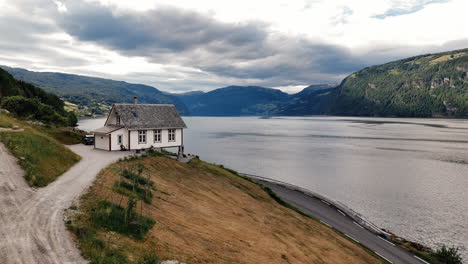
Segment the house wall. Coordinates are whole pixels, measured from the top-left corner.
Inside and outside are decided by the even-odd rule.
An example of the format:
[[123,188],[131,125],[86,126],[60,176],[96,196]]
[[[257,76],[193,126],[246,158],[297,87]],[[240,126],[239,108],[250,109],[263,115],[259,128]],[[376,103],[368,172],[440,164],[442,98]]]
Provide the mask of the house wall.
[[111,135],[111,150],[121,150],[120,144],[118,142],[118,135],[122,135],[123,139],[122,140],[122,146],[123,144],[125,148],[128,149],[128,130],[125,128],[124,128],[111,132],[110,137]]
[[109,136],[107,135],[103,135],[95,134],[95,148],[99,149],[108,150],[109,150]]
[[161,143],[155,143],[154,140],[154,130],[150,129],[152,130],[147,130],[147,135],[146,133],[147,139],[146,144],[139,144],[138,141],[138,131],[136,130],[131,130],[130,133],[130,142],[131,148],[132,150],[137,149],[144,149],[149,148],[152,146],[156,148],[165,147],[176,147],[182,145],[182,129],[176,129],[176,139],[173,143],[168,141],[169,135],[168,129],[162,129],[161,134]]

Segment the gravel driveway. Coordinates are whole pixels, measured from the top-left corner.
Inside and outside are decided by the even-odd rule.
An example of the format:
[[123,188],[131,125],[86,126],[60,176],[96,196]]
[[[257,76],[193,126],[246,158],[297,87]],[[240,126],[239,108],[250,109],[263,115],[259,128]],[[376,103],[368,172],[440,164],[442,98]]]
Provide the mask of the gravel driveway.
[[94,150],[92,146],[76,145],[68,147],[73,151],[81,156],[82,160],[48,186],[40,189],[34,189],[28,186],[24,179],[22,170],[18,165],[15,158],[10,155],[4,145],[0,142],[0,259],[2,264],[15,263],[31,264],[36,263],[85,263],[64,225],[63,218],[64,209],[69,207],[72,201],[80,195],[85,188],[89,186],[101,169],[120,158],[132,153],[129,152],[110,152],[98,150]]

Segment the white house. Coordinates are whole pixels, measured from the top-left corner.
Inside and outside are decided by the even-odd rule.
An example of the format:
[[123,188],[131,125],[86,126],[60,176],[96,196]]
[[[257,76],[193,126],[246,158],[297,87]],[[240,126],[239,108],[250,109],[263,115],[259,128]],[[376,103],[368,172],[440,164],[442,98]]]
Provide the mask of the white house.
[[179,153],[183,153],[183,130],[186,126],[176,109],[173,105],[159,104],[137,104],[137,98],[134,104],[114,104],[103,127],[93,131],[95,138],[94,148],[111,151],[118,150],[132,150],[147,149],[152,147],[157,148],[179,147]]

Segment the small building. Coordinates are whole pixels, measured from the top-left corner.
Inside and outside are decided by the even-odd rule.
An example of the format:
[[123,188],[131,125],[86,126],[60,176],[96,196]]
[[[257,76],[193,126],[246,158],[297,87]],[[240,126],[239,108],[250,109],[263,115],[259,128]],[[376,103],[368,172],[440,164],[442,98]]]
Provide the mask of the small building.
[[180,155],[183,153],[183,130],[186,126],[176,109],[174,105],[162,104],[137,104],[137,99],[135,96],[133,104],[114,104],[111,109],[104,126],[92,132],[95,134],[94,148],[111,151],[120,150],[137,150],[153,148],[161,148],[178,147]]

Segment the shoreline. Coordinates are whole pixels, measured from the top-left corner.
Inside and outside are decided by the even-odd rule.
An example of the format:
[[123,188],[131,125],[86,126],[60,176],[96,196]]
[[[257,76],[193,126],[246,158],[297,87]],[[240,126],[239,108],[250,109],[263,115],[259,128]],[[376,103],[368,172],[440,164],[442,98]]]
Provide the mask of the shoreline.
[[[256,175],[239,173],[241,176],[250,178],[255,182],[271,189],[281,198],[306,214],[316,219],[323,224],[331,228],[378,255],[390,263],[429,263],[424,260],[425,255],[433,251],[431,248],[405,239],[394,234],[388,230],[382,229],[368,220],[363,216],[340,202],[332,199],[320,194],[292,184]],[[350,220],[342,220],[342,222],[348,222],[347,226],[338,220],[341,216]],[[330,216],[330,212],[323,212],[323,208],[335,214]],[[348,228],[353,226],[355,230]]]
[[318,199],[327,204],[336,208],[343,212],[348,216],[361,225],[366,229],[374,234],[383,236],[387,238],[387,239],[391,239],[392,233],[388,232],[374,224],[368,220],[363,216],[347,206],[338,201],[331,199],[326,196],[309,190],[298,186],[281,181],[260,176],[242,173],[239,174],[249,177],[255,180],[270,182],[280,185],[291,190],[299,192],[310,197]]

